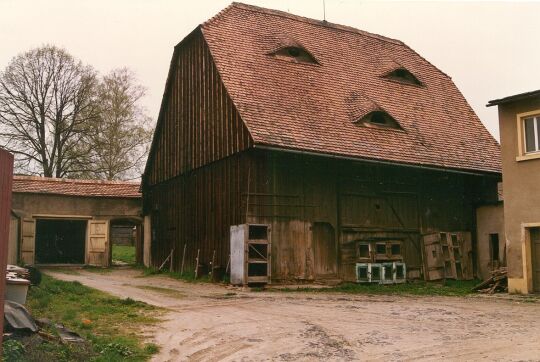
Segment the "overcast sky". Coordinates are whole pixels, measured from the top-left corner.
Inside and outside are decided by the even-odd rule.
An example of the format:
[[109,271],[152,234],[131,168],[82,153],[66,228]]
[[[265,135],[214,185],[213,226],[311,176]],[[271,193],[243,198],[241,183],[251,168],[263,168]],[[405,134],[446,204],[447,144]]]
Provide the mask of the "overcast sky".
[[[401,40],[451,77],[491,133],[498,139],[497,110],[484,107],[489,100],[522,92],[540,89],[540,48],[537,43],[540,38],[540,3],[498,2],[379,2],[344,0],[326,0],[326,20]],[[149,91],[144,103],[152,117],[157,117],[173,47],[196,26],[214,15],[229,4],[228,0],[206,0],[186,1],[174,0],[50,0],[44,1],[0,0],[0,69],[4,69],[12,57],[28,49],[45,44],[53,44],[63,47],[76,57],[104,73],[116,67],[128,66],[137,73],[140,81]],[[323,0],[243,0],[247,3],[287,11],[295,14],[318,19],[323,19]]]

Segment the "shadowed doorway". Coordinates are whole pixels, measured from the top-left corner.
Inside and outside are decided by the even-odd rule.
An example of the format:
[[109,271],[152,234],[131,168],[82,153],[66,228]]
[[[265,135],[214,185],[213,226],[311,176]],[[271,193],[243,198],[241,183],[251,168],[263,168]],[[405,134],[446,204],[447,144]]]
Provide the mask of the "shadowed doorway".
[[84,264],[85,260],[85,245],[87,220],[66,220],[38,219],[36,222],[36,231],[35,248],[36,252],[35,259],[37,264]]

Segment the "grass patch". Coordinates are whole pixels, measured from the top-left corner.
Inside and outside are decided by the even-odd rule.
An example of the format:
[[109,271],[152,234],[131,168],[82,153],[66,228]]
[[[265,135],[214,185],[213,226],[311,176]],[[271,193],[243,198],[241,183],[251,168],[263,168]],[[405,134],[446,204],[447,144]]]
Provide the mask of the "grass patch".
[[[68,282],[57,280],[44,274],[42,282],[38,287],[32,287],[29,292],[27,306],[35,318],[47,318],[56,323],[61,323],[80,334],[89,342],[85,345],[69,344],[40,343],[32,348],[30,355],[28,349],[23,360],[44,360],[67,361],[89,360],[94,361],[145,361],[153,354],[157,352],[157,346],[148,344],[144,345],[139,332],[143,326],[156,323],[159,310],[154,307],[129,298],[123,299],[113,297],[103,292],[85,286],[77,282]],[[55,334],[54,327],[51,327],[50,333]]]
[[113,245],[112,248],[112,259],[114,260],[121,261],[128,264],[135,264],[136,260],[136,250],[135,246]]
[[75,269],[76,268],[58,267],[47,267],[47,270],[49,270],[60,273],[70,275],[80,275],[80,273],[79,268]]
[[101,274],[107,274],[112,272],[112,269],[110,268],[106,268],[98,266],[86,265],[82,267],[83,270],[94,273]]
[[[374,295],[407,295],[430,296],[463,296],[474,293],[470,290],[479,282],[478,280],[464,281],[448,280],[444,283],[417,281],[409,283],[388,285],[368,284],[345,283],[335,287],[327,288],[278,288],[264,289],[265,291],[294,292],[327,293],[371,294]],[[262,289],[252,289],[256,291],[264,290]]]

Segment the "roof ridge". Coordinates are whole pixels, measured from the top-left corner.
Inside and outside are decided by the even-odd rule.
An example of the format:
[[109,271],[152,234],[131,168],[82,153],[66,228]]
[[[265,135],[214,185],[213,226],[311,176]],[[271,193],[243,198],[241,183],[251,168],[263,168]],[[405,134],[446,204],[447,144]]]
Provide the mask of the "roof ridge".
[[289,19],[320,26],[333,28],[338,30],[356,33],[398,45],[406,45],[399,40],[390,38],[379,34],[372,33],[349,26],[333,23],[323,20],[319,20],[302,16],[289,13],[284,11],[266,8],[239,2],[232,2],[230,5],[222,10],[214,16],[203,23],[202,24],[203,26],[212,22],[234,7],[246,10],[277,16],[284,17]]
[[221,10],[213,16],[207,20],[200,24],[200,26],[203,26],[212,22],[223,16],[224,13],[228,11],[233,7],[239,4],[244,5],[244,4],[233,2],[231,4]]
[[25,175],[14,175],[13,178],[15,180],[23,180],[45,182],[73,183],[80,184],[104,184],[133,186],[141,184],[139,182],[129,181],[107,180],[102,180],[80,179],[58,178],[37,176]]

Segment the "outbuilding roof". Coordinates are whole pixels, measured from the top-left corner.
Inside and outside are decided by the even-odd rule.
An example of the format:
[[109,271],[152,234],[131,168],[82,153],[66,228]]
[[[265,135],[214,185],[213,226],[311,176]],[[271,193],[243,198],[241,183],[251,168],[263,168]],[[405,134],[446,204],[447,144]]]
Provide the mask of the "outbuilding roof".
[[526,99],[535,98],[539,98],[540,96],[540,90],[534,90],[536,91],[532,91],[518,94],[509,96],[503,98],[492,100],[488,102],[487,107],[503,104],[509,103]]
[[[492,172],[500,172],[500,145],[486,129],[449,76],[438,69],[402,42],[349,27],[292,15],[288,13],[238,3],[234,3],[200,27],[227,90],[253,138],[255,147],[268,147],[355,158],[456,169]],[[374,111],[385,111],[400,127],[364,127],[360,119]],[[402,68],[418,80],[418,84],[411,84],[387,75]],[[288,61],[282,49],[299,48],[307,61]]]
[[13,193],[31,193],[89,197],[126,198],[141,198],[141,194],[139,191],[140,184],[136,182],[110,181],[95,180],[63,179],[52,178],[32,176],[14,176],[13,183]]

